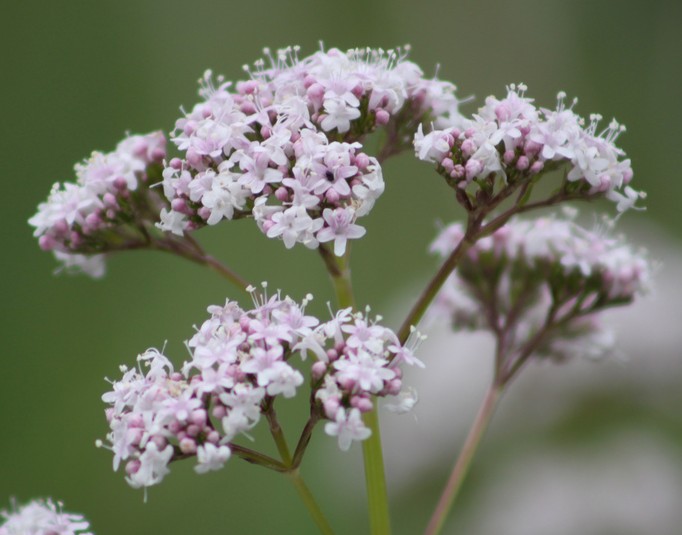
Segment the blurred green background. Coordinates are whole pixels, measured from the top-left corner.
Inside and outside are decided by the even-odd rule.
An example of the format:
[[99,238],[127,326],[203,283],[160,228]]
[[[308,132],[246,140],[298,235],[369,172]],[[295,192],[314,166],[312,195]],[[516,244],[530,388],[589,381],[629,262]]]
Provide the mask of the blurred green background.
[[[55,181],[71,180],[73,165],[95,149],[110,151],[126,131],[137,133],[172,128],[180,105],[190,108],[196,100],[197,79],[207,67],[231,79],[242,78],[241,65],[259,58],[262,48],[300,44],[304,53],[316,51],[320,39],[329,47],[413,45],[412,58],[430,75],[440,63],[439,77],[457,83],[459,97],[476,96],[464,110],[473,111],[489,93],[503,95],[505,83],[524,81],[537,102],[552,108],[558,89],[579,97],[578,113],[614,116],[629,128],[619,141],[634,163],[636,186],[649,192],[646,213],[626,215],[625,227],[651,220],[679,248],[682,183],[673,167],[682,119],[682,36],[682,4],[670,1],[404,1],[226,2],[132,1],[29,1],[4,4],[1,61],[2,155],[8,166],[4,179],[13,196],[2,204],[8,209],[8,228],[2,231],[1,324],[4,351],[0,393],[0,510],[15,496],[20,503],[37,496],[53,496],[66,502],[66,510],[84,512],[98,535],[125,533],[194,534],[316,533],[286,479],[234,459],[223,471],[197,477],[188,465],[176,465],[162,485],[150,490],[148,503],[111,470],[111,454],[94,448],[94,441],[107,433],[100,396],[106,388],[105,376],[117,377],[119,363],[132,363],[137,352],[165,343],[178,364],[186,357],[181,343],[206,316],[205,307],[237,294],[220,279],[198,267],[159,253],[135,252],[111,258],[104,281],[53,275],[53,257],[40,251],[26,222]],[[446,221],[462,216],[443,182],[425,166],[406,153],[384,165],[387,190],[366,222],[368,236],[354,246],[355,283],[360,302],[391,318],[400,317],[393,307],[435,268],[426,251],[437,218]],[[298,298],[310,291],[315,294],[317,312],[332,295],[318,256],[299,247],[287,252],[280,242],[265,239],[250,221],[241,221],[202,231],[198,236],[209,250],[254,281],[265,280]],[[319,429],[302,470],[339,533],[365,533],[361,472],[353,472],[356,486],[335,484],[332,468],[356,470],[360,447],[343,456]],[[396,533],[417,533],[446,475],[433,468],[415,488],[398,490],[393,497]],[[635,395],[624,408],[618,397],[606,398],[596,414],[591,404],[576,407],[562,428],[586,438],[604,422],[628,424],[642,403]],[[665,438],[678,455],[682,446],[678,387],[670,390]],[[294,401],[285,408],[293,441],[299,421]],[[660,431],[654,414],[652,427]]]

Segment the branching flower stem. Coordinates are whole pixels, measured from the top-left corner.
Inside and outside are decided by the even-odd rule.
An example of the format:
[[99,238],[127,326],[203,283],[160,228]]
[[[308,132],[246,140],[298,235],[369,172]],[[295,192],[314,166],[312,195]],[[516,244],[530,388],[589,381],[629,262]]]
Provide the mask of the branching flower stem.
[[214,271],[244,292],[250,286],[249,282],[220,261],[205,252],[198,242],[189,236],[183,236],[182,238],[168,237],[165,236],[161,238],[154,238],[150,243],[150,248],[171,253],[201,265],[205,266]]
[[334,532],[300,473],[298,465],[294,465],[294,459],[291,454],[286,440],[274,409],[274,399],[269,399],[266,403],[264,409],[264,413],[268,421],[271,434],[274,440],[285,467],[283,471],[291,481],[318,528],[323,535],[334,535]]
[[[378,414],[376,405],[372,410],[363,415],[363,420],[366,427],[372,431],[370,437],[363,442],[363,456],[370,523],[370,535],[389,535],[391,531],[388,498]],[[343,308],[356,306],[351,283],[351,274],[349,266],[349,250],[343,258],[337,258],[322,244],[319,249],[333,283],[339,307]]]
[[[453,272],[461,259],[469,249],[473,245],[480,239],[490,235],[506,224],[514,215],[572,200],[584,199],[584,196],[577,194],[569,194],[561,191],[545,199],[531,203],[516,204],[495,217],[487,223],[483,224],[484,219],[493,207],[498,205],[504,198],[499,199],[482,211],[469,211],[466,233],[450,255],[443,263],[437,272],[429,282],[403,322],[397,334],[401,343],[405,343],[410,333],[411,327],[418,324],[449,275]],[[511,193],[504,196],[508,197]]]

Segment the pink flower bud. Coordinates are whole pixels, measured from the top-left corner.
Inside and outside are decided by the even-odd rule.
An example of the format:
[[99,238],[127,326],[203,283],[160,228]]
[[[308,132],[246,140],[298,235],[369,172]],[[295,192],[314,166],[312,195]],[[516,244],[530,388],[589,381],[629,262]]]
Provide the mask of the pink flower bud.
[[397,395],[400,393],[402,386],[402,381],[396,378],[386,383],[385,389],[388,395]]
[[476,146],[472,140],[468,139],[467,139],[462,142],[461,148],[462,152],[465,156],[471,156],[476,150]]
[[168,428],[171,433],[176,434],[183,428],[183,424],[176,420],[172,420],[168,425]]
[[240,107],[240,111],[245,114],[250,115],[256,112],[257,110],[256,106],[255,105],[252,101],[248,100],[244,100],[241,104]]
[[141,464],[141,462],[137,459],[133,459],[129,461],[128,461],[125,466],[125,470],[126,474],[131,475],[133,475],[139,471]]
[[355,157],[355,165],[361,170],[366,170],[370,163],[370,160],[368,155],[364,153],[358,153]]
[[311,368],[311,372],[313,379],[317,380],[321,378],[327,371],[327,364],[321,361],[318,361],[313,364]]
[[108,192],[104,194],[102,199],[105,206],[110,207],[117,207],[118,205],[116,197],[112,194],[112,193]]
[[201,167],[202,163],[202,157],[191,147],[187,150],[186,157],[187,162],[193,167],[197,168]]
[[324,401],[323,406],[326,416],[331,419],[335,419],[336,414],[340,407],[340,403],[338,399],[334,397],[330,397]]
[[275,192],[275,196],[279,201],[284,202],[288,202],[289,200],[289,192],[287,188],[283,187],[279,187]]
[[39,239],[39,246],[42,250],[47,251],[53,250],[56,244],[54,238],[48,235],[42,235]]
[[207,417],[207,412],[203,409],[197,409],[192,412],[190,417],[190,421],[197,426],[202,427],[206,425]]
[[157,162],[162,161],[166,156],[166,152],[164,149],[160,148],[154,148],[151,153],[150,156],[151,160]]
[[[355,397],[351,400],[351,404],[362,412],[365,413],[371,411],[374,406],[369,398],[361,397]],[[352,402],[355,401],[355,403]]]
[[113,186],[117,189],[122,191],[123,190],[127,189],[128,185],[127,182],[124,177],[118,177],[113,181]]
[[527,158],[524,154],[518,158],[516,165],[517,169],[522,171],[528,169],[528,168],[530,164],[528,157]]
[[385,125],[389,122],[390,118],[390,115],[386,110],[380,109],[378,111],[377,109],[375,120],[376,120],[376,124],[381,126]]
[[196,441],[190,438],[185,438],[179,442],[179,447],[182,453],[187,454],[192,454],[196,453],[197,446]]
[[176,212],[189,215],[191,211],[188,206],[185,199],[180,198],[176,198],[171,201],[171,209]]
[[536,161],[531,165],[530,172],[534,174],[539,173],[544,167],[544,163],[540,161]]

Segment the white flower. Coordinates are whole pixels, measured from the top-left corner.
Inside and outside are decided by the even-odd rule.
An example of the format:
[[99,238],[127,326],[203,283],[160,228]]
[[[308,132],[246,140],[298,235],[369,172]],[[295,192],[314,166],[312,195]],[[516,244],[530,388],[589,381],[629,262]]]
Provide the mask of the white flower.
[[160,221],[156,225],[160,230],[173,233],[173,234],[181,236],[183,235],[188,223],[186,216],[184,214],[163,208],[160,214]]
[[334,98],[330,99],[324,101],[324,107],[326,115],[321,124],[322,128],[326,131],[337,129],[339,133],[344,133],[349,130],[351,121],[358,118],[361,114],[359,109],[352,107],[342,100]]
[[133,488],[148,487],[157,484],[169,473],[168,464],[173,454],[173,447],[168,445],[160,451],[154,442],[149,442],[143,454],[139,457],[140,465],[138,470],[134,473],[125,478]]
[[104,276],[106,269],[105,258],[104,254],[94,255],[70,254],[59,251],[54,251],[54,257],[62,263],[62,267],[58,268],[57,271],[65,270],[67,273],[76,272],[81,272],[93,278],[98,279]]
[[231,451],[228,446],[223,445],[217,446],[207,441],[206,443],[197,447],[197,460],[198,464],[193,468],[197,473],[202,474],[212,471],[218,470],[222,468],[231,455]]
[[348,208],[337,208],[333,210],[329,208],[325,208],[323,212],[323,217],[327,226],[323,227],[317,234],[317,239],[322,243],[334,240],[334,253],[337,257],[345,254],[347,239],[354,239],[362,237],[366,233],[366,229],[353,223],[355,215],[354,208],[346,207]]
[[396,401],[391,403],[387,403],[383,406],[389,411],[399,414],[404,414],[413,410],[418,401],[417,390],[411,387],[405,391],[400,393],[397,397]]
[[343,451],[347,451],[350,447],[353,441],[361,441],[367,439],[371,434],[371,430],[365,427],[359,410],[353,407],[347,414],[344,408],[339,408],[334,422],[329,422],[325,424],[325,431],[328,435],[337,437],[339,448]]
[[416,155],[420,160],[432,162],[440,162],[446,153],[448,153],[451,147],[445,137],[445,131],[439,130],[435,130],[426,135],[423,134],[423,126],[420,124],[414,138],[414,144]]

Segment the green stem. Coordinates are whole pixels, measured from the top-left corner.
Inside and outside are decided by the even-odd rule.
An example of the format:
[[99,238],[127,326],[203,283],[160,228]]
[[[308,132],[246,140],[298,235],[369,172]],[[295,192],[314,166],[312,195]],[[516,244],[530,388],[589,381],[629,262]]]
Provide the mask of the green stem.
[[313,520],[323,535],[334,535],[333,531],[315,500],[313,495],[307,486],[299,473],[298,468],[287,472],[287,475],[292,482],[302,500],[309,512]]
[[[390,520],[387,490],[378,414],[376,407],[362,416],[365,424],[371,431],[371,436],[362,443],[363,451],[363,456],[370,522],[370,535],[390,535]],[[339,307],[355,307],[355,302],[351,282],[351,278],[348,259],[348,254],[342,258],[338,259],[326,248],[321,246],[319,250],[331,277],[335,290]]]
[[225,265],[213,257],[207,254],[193,238],[186,236],[181,239],[173,238],[161,238],[152,241],[150,245],[152,248],[174,254],[198,264],[206,266],[217,273],[240,289],[245,291],[249,286],[249,282]]
[[370,437],[362,443],[363,449],[363,455],[370,521],[370,534],[375,535],[387,535],[391,533],[387,490],[378,414],[376,407],[362,416],[365,424],[371,431]]
[[281,457],[283,463],[288,466],[291,466],[292,462],[292,457],[285,437],[276,415],[274,408],[274,399],[269,399],[266,410],[264,412],[268,421],[271,434]]
[[477,238],[476,233],[472,233],[468,231],[450,255],[444,262],[425,288],[403,322],[397,334],[401,344],[404,344],[410,333],[411,327],[417,325],[442,286],[457,265],[459,261],[475,242]]
[[284,472],[292,482],[305,506],[308,510],[313,520],[323,535],[333,535],[333,531],[316,501],[312,493],[305,483],[297,467],[293,465],[293,459],[283,432],[278,420],[274,407],[274,399],[271,398],[266,402],[263,411],[268,421],[271,434],[274,440],[283,462],[286,467]]
[[355,307],[355,300],[351,280],[351,274],[349,264],[348,254],[344,257],[338,258],[325,246],[321,244],[318,250],[324,262],[333,284],[338,304],[340,308]]
[[423,535],[436,535],[440,533],[448,514],[465,478],[481,440],[488,426],[504,387],[495,381],[488,390],[474,422],[466,439],[463,447],[425,531]]
[[258,465],[280,472],[287,472],[288,468],[282,463],[270,457],[245,447],[230,443],[229,446],[233,454],[252,464]]

